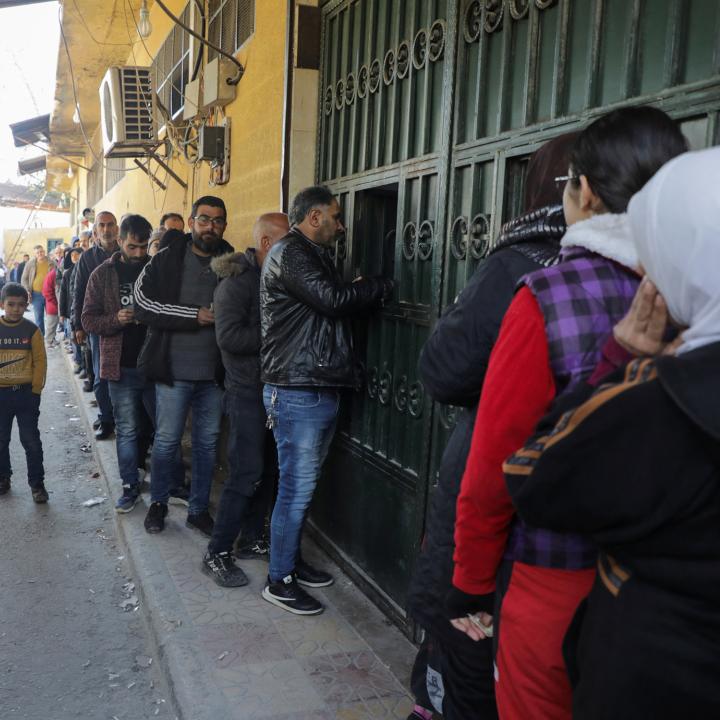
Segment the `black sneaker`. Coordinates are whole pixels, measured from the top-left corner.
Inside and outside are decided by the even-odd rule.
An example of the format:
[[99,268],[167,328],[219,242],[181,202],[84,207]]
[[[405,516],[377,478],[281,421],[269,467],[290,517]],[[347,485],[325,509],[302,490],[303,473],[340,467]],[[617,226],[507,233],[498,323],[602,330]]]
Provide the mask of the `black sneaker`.
[[84,392],[93,392],[93,383],[91,383],[89,379],[86,379],[83,384],[82,388]]
[[241,568],[236,565],[233,557],[229,552],[225,552],[212,554],[208,552],[203,558],[202,569],[205,574],[213,578],[216,584],[222,587],[239,587],[247,585],[249,581],[246,575]]
[[237,558],[246,560],[253,559],[260,559],[269,560],[269,543],[264,539],[258,539],[244,544],[238,548],[235,554]]
[[295,576],[291,574],[277,582],[272,582],[268,576],[266,587],[262,590],[262,597],[267,601],[289,612],[299,615],[314,615],[322,613],[324,608],[322,604],[302,589],[298,584]]
[[102,422],[100,418],[98,418],[92,423],[94,424],[92,426],[94,430],[99,430],[101,426]]
[[159,502],[152,502],[144,521],[144,526],[147,532],[151,534],[162,532],[165,526],[165,518],[168,513],[168,508],[166,504]]
[[11,485],[11,481],[10,477],[0,477],[0,495],[6,494],[10,489]]
[[305,586],[317,588],[331,586],[334,582],[334,578],[328,573],[322,570],[316,569],[301,559],[297,561],[295,570],[298,583]]
[[170,490],[168,504],[188,507],[190,494],[188,489],[185,487],[181,487]]
[[49,496],[43,484],[31,489],[32,497],[33,501],[37,504],[44,504],[48,502]]
[[188,514],[186,522],[186,526],[197,530],[208,537],[211,537],[214,526],[214,521],[207,510],[203,511],[203,512],[195,514]]

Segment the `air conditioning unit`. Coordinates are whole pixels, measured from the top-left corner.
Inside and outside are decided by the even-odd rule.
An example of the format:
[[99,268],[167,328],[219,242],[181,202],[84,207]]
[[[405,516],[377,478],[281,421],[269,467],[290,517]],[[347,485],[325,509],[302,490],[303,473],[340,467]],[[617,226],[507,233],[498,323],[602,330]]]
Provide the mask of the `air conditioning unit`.
[[105,157],[126,158],[146,156],[159,145],[158,130],[157,107],[151,76],[151,67],[120,66],[108,68],[100,87],[101,121],[104,153]]

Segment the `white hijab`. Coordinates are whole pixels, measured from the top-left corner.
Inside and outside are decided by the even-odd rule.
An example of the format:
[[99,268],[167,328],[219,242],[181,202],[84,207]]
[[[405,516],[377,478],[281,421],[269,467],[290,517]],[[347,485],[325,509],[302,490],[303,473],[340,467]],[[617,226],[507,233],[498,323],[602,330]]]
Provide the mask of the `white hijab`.
[[671,316],[677,322],[686,327],[678,355],[720,340],[720,146],[706,150],[685,153],[669,162],[632,198],[628,210],[630,225],[640,262],[665,299]]

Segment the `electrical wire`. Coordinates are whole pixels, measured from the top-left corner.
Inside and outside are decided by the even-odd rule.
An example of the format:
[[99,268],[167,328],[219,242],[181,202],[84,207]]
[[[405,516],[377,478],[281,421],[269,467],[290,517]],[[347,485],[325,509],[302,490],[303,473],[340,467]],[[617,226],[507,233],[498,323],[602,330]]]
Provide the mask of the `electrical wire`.
[[181,27],[192,36],[211,49],[223,56],[227,58],[236,65],[238,69],[237,74],[234,78],[227,79],[227,83],[231,85],[235,85],[239,83],[245,71],[243,65],[234,56],[211,43],[199,34],[192,30],[169,10],[162,0],[155,0],[156,3],[174,23]]

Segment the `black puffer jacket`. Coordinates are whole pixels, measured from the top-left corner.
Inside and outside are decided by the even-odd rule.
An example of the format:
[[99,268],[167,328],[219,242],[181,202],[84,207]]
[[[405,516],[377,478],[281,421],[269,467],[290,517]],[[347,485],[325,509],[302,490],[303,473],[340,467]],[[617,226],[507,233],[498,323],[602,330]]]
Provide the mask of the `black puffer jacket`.
[[369,278],[350,283],[343,280],[326,249],[312,242],[295,227],[287,235],[273,246],[264,262],[260,281],[262,346],[261,355],[261,374],[263,382],[283,386],[334,387],[354,387],[357,382],[351,332],[348,316],[379,305],[391,292],[393,284],[391,280]]
[[[556,205],[531,212],[505,225],[489,257],[481,263],[468,284],[438,322],[422,350],[419,365],[420,378],[435,401],[462,407],[438,469],[438,484],[433,493],[422,551],[418,559],[408,598],[409,613],[427,630],[446,641],[466,648],[471,652],[480,652],[479,645],[452,627],[444,611],[445,596],[452,586],[456,502],[471,442],[477,407],[491,351],[497,338],[502,320],[522,276],[556,261],[565,226],[561,213],[558,221]],[[490,653],[491,644],[481,644]]]
[[249,249],[244,252],[232,253],[213,258],[211,267],[221,281],[215,290],[214,297],[215,329],[225,371],[225,386],[227,390],[239,386],[260,387],[260,303],[259,292],[260,270],[254,249]]

